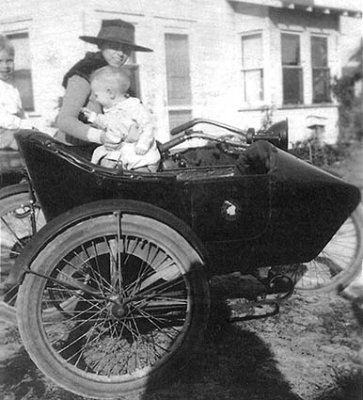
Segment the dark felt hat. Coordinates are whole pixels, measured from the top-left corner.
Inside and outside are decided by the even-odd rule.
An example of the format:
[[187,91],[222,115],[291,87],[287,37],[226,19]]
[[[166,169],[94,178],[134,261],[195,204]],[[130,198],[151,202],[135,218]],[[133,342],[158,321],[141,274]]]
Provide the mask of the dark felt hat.
[[101,27],[100,31],[96,37],[92,36],[80,36],[80,38],[86,42],[98,45],[108,42],[119,44],[127,45],[132,51],[152,52],[153,50],[146,47],[140,46],[135,44],[135,29],[134,25],[128,22],[119,19],[113,20],[104,20]]

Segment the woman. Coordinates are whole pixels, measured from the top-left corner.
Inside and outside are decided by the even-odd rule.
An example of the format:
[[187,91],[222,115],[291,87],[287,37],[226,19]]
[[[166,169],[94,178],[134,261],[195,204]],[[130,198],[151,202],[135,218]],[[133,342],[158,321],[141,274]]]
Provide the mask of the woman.
[[23,110],[19,93],[17,89],[11,83],[14,71],[14,59],[15,53],[13,45],[6,36],[0,35],[0,149],[7,149],[5,148],[17,149],[16,143],[14,137],[14,132],[19,129],[30,129],[31,125],[29,121],[25,119],[25,115]]
[[[90,80],[91,74],[97,70],[107,65],[116,68],[121,67],[128,59],[132,51],[136,51],[151,52],[152,50],[148,48],[136,45],[134,39],[135,33],[135,29],[133,25],[127,22],[120,20],[108,20],[103,21],[101,29],[97,37],[87,36],[81,36],[80,38],[89,43],[96,44],[100,51],[87,53],[85,57],[73,66],[65,75],[63,81],[63,85],[66,90],[61,109],[57,119],[58,128],[67,135],[68,141],[75,143],[72,137],[84,141],[107,145],[112,149],[112,143],[107,143],[104,131],[91,127],[78,119],[81,108],[85,106],[92,111],[101,112],[101,108],[99,104],[90,98],[91,91]],[[16,283],[18,273],[13,267],[5,282],[0,283],[0,295],[4,293]]]
[[94,101],[91,97],[90,77],[93,72],[107,65],[118,68],[125,64],[129,57],[132,51],[137,51],[150,52],[153,50],[135,44],[135,27],[130,23],[119,19],[117,20],[107,20],[103,21],[101,29],[97,37],[89,36],[81,36],[80,38],[86,42],[95,44],[99,47],[99,52],[88,52],[85,57],[71,68],[64,77],[63,84],[66,90],[61,109],[57,119],[58,128],[63,132],[73,137],[87,141],[104,144],[105,140],[104,132],[98,129],[91,127],[79,120],[79,113],[82,107],[86,107],[91,110],[99,113],[101,110],[100,105]]

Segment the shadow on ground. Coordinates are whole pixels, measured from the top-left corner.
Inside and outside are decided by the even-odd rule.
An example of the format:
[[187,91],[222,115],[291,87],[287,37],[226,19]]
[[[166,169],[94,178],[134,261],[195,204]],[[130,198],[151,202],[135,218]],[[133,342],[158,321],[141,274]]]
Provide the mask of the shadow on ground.
[[[215,304],[206,334],[200,345],[192,356],[186,354],[186,363],[170,371],[163,384],[158,386],[150,385],[141,397],[129,396],[132,400],[139,398],[143,400],[189,400],[206,399],[210,400],[237,399],[259,400],[263,399],[284,400],[301,400],[298,396],[292,393],[288,384],[276,366],[276,362],[267,344],[253,333],[226,322],[230,311],[222,304]],[[74,395],[56,387],[43,376],[29,358],[26,351],[22,348],[8,359],[0,364],[0,391],[4,400],[71,400],[82,399],[82,397]]]
[[[268,343],[239,323],[235,324],[227,322],[231,311],[223,302],[213,302],[210,321],[202,341],[193,354],[185,354],[185,364],[179,364],[165,376],[163,384],[157,386],[151,382],[142,395],[126,396],[121,399],[128,400],[256,400],[307,400],[292,391],[289,383],[279,369],[275,358]],[[83,400],[81,396],[74,395],[59,388],[48,381],[37,369],[24,350],[21,348],[0,364],[0,400]],[[316,393],[314,400],[362,400],[362,372],[341,378],[322,393]],[[16,329],[12,328],[7,340],[16,340]]]
[[223,304],[213,305],[212,316],[205,337],[192,358],[184,366],[170,372],[170,380],[161,388],[148,388],[141,400],[193,400],[206,399],[210,400],[237,399],[259,400],[263,399],[280,400],[302,400],[299,396],[292,392],[288,383],[278,369],[273,355],[267,343],[263,342],[256,334],[228,322],[229,310]]

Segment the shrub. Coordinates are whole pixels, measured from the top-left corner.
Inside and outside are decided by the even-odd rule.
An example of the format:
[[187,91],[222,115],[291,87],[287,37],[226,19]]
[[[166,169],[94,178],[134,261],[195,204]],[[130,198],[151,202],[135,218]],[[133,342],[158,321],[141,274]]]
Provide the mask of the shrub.
[[295,143],[289,152],[294,155],[311,163],[314,165],[321,167],[328,167],[332,165],[336,162],[343,160],[349,153],[350,144],[346,142],[339,142],[335,145],[323,144],[318,140],[314,138],[310,138],[303,141],[299,141]]
[[363,95],[362,90],[358,93],[356,93],[356,83],[362,80],[362,43],[360,47],[351,59],[358,61],[358,65],[348,74],[344,75],[340,78],[335,78],[331,87],[333,95],[336,97],[339,103],[339,118],[340,140],[363,139],[363,115],[362,111],[363,103]]

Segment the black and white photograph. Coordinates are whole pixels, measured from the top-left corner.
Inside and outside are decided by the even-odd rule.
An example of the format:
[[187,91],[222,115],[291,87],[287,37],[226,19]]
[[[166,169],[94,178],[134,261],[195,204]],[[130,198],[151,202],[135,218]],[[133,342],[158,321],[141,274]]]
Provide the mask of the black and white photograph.
[[363,4],[355,0],[0,0],[0,400],[363,400]]

